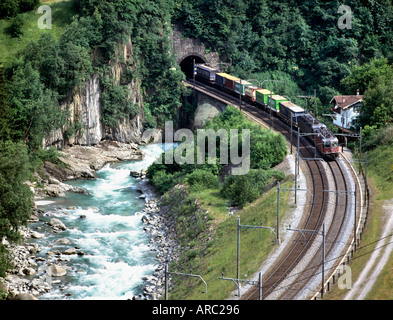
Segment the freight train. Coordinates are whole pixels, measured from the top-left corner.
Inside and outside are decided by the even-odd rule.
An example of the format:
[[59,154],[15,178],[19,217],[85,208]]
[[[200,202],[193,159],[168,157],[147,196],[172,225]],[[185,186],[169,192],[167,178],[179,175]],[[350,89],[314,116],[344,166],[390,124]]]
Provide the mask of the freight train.
[[293,128],[299,128],[302,133],[308,133],[307,137],[325,158],[329,160],[337,158],[339,154],[339,149],[338,140],[326,126],[315,118],[304,109],[294,104],[287,98],[264,88],[260,88],[245,80],[238,78],[226,73],[222,73],[215,69],[204,65],[195,65],[195,75],[198,80],[215,87],[224,92],[237,96],[241,95],[242,99],[262,109],[269,111],[272,115],[277,117],[288,124],[292,122]]

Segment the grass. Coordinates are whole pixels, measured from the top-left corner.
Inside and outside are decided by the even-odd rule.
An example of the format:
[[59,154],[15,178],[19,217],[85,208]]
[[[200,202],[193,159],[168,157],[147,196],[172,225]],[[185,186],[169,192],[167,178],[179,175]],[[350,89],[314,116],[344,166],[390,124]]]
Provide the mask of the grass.
[[[379,240],[383,221],[381,218],[381,212],[384,201],[393,199],[393,139],[388,143],[380,146],[368,153],[369,163],[369,173],[372,180],[373,191],[375,191],[371,208],[370,227],[369,237],[368,241],[375,241]],[[393,256],[391,255],[386,265],[366,299],[372,300],[389,299],[389,300],[393,299],[393,272],[392,268],[393,262]],[[369,242],[363,242],[366,244]]]
[[[383,203],[387,200],[393,199],[393,146],[392,141],[376,148],[368,153],[368,181],[370,189],[370,207],[368,219],[363,233],[359,248],[356,252],[353,259],[350,264],[352,275],[352,282],[354,283],[365,265],[368,261],[373,251],[377,250],[376,245],[381,236],[382,227],[384,222],[381,215]],[[384,269],[366,298],[368,300],[389,300],[393,299],[393,255],[391,255]],[[326,296],[326,299],[339,300],[343,299],[348,290],[340,290],[336,285],[334,290]]]
[[227,200],[220,197],[218,189],[207,189],[202,191],[190,193],[190,195],[195,196],[199,199],[200,204],[207,210],[209,211],[209,215],[214,219],[215,223],[218,223],[226,219],[228,213],[227,206]]
[[[214,234],[209,243],[207,253],[202,256],[195,256],[192,273],[201,275],[208,284],[208,294],[202,293],[204,286],[201,280],[194,278],[176,278],[173,288],[169,293],[171,299],[223,300],[227,298],[234,289],[234,285],[231,281],[219,280],[223,272],[225,277],[236,277],[237,237],[237,219],[239,215],[241,224],[256,225],[274,226],[276,225],[276,205],[277,197],[276,188],[272,188],[251,204],[234,215],[228,215],[226,201],[219,197],[216,190],[206,190],[197,194],[200,204],[208,211],[214,225]],[[269,230],[251,229],[240,231],[240,277],[249,278],[259,269],[262,263],[276,247],[274,235]],[[280,202],[281,212],[285,212],[288,207],[289,192],[282,192],[280,196]],[[291,187],[292,182],[288,181],[282,183],[283,187]]]
[[37,13],[36,10],[20,14],[20,16],[23,22],[22,31],[22,35],[17,38],[12,38],[7,32],[7,28],[11,25],[11,20],[0,20],[0,60],[6,65],[11,64],[13,59],[16,57],[18,52],[25,48],[29,42],[38,40],[43,33],[50,33],[57,39],[58,39],[67,25],[72,21],[72,17],[75,13],[73,4],[73,0],[41,0],[41,4],[45,4],[50,6],[52,10],[52,29],[38,29],[38,20],[42,15]]

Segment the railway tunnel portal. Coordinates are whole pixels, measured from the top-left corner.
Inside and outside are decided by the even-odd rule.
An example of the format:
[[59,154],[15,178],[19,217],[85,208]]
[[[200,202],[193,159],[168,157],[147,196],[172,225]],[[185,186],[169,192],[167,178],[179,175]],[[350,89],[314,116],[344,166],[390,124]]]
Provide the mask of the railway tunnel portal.
[[[185,74],[187,78],[192,79],[193,75],[193,70],[194,64],[206,64],[209,66],[220,70],[222,64],[219,58],[219,54],[206,48],[206,47],[202,42],[197,39],[185,38],[182,34],[180,30],[175,28],[173,35],[173,49],[176,56],[176,61],[177,63]],[[210,96],[206,95],[201,92],[196,92],[193,98],[196,104],[196,110],[191,121],[193,129],[202,127],[204,122],[209,119],[211,119],[219,113],[225,110],[226,105]]]
[[173,49],[176,56],[176,61],[188,78],[192,78],[192,74],[194,59],[196,64],[200,63],[204,63],[208,65],[213,68],[220,69],[221,64],[218,52],[215,52],[208,49],[206,47],[200,40],[196,39],[186,38],[182,35],[181,31],[175,29],[173,32]]

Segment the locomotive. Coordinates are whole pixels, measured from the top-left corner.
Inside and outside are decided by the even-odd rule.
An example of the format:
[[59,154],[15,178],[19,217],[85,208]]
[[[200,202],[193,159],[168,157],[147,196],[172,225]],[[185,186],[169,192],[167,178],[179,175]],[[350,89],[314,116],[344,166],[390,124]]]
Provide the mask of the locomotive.
[[328,160],[337,158],[339,154],[339,149],[338,140],[328,128],[305,110],[290,101],[284,96],[278,95],[271,91],[263,88],[258,87],[245,80],[238,78],[226,73],[222,73],[217,70],[204,65],[198,64],[195,69],[198,80],[213,86],[224,92],[237,96],[241,95],[242,98],[251,104],[268,111],[288,124],[292,123],[294,128],[298,128],[303,133],[308,133],[307,137],[314,145],[319,152]]

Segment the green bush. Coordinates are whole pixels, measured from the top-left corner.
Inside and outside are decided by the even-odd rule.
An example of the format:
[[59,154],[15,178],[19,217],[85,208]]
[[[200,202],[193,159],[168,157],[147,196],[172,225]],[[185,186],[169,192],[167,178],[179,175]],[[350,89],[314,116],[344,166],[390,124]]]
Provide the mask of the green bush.
[[267,186],[272,177],[277,180],[281,180],[284,178],[285,174],[279,171],[273,170],[251,169],[248,174],[245,175],[229,176],[226,178],[223,186],[220,191],[221,195],[226,198],[230,200],[231,205],[242,207],[258,198],[262,193]]
[[157,191],[163,194],[166,192],[178,183],[181,177],[181,174],[179,173],[172,174],[162,170],[159,171],[155,172],[151,180],[155,187],[156,187]]
[[201,190],[209,188],[218,188],[219,183],[218,182],[218,177],[213,174],[212,172],[199,169],[198,169],[193,172],[187,175],[186,176],[185,180],[190,186],[194,191]]
[[22,30],[23,22],[20,16],[15,16],[17,17],[13,18],[11,23],[7,30],[7,32],[12,36],[10,37],[16,38],[20,37],[22,34]]

